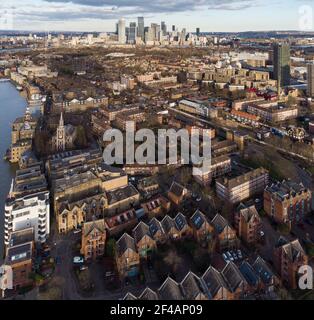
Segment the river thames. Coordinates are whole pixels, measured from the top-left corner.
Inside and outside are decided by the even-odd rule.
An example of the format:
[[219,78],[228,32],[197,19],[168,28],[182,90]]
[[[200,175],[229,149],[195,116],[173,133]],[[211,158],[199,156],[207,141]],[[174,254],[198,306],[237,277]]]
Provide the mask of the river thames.
[[11,137],[11,124],[16,118],[21,116],[24,114],[27,103],[25,99],[20,96],[14,85],[9,82],[0,82],[0,214],[0,261],[2,261],[3,255],[3,246],[4,206],[6,197],[9,190],[12,178],[14,178],[16,167],[11,165],[6,161],[2,159],[10,145]]

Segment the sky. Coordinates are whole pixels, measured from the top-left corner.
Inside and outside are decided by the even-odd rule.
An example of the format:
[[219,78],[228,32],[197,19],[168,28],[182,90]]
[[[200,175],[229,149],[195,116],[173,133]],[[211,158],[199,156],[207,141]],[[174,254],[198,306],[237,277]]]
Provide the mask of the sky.
[[314,31],[314,0],[309,0],[0,0],[0,30],[51,31],[66,31],[107,32],[114,31],[116,22],[119,18],[124,17],[128,23],[136,20],[136,16],[144,16],[146,26],[153,22],[159,23],[165,21],[169,30],[173,24],[180,29],[185,28],[189,31],[194,31],[198,27],[204,32],[224,32],[286,30],[301,30]]

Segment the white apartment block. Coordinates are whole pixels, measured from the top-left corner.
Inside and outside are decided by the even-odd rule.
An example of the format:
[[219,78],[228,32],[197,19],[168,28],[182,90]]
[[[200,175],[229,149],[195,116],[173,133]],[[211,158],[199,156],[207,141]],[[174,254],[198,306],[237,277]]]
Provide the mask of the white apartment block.
[[18,198],[11,198],[7,199],[5,206],[5,245],[9,245],[10,234],[15,231],[18,231],[29,228],[34,228],[34,236],[36,242],[44,243],[48,237],[50,232],[50,213],[49,192],[45,191]]

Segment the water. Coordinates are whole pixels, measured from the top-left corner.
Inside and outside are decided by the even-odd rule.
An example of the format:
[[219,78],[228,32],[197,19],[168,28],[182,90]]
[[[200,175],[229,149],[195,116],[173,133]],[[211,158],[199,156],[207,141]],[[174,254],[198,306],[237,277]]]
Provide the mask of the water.
[[0,82],[0,254],[0,261],[2,260],[3,254],[3,241],[4,209],[4,205],[7,194],[10,188],[11,181],[15,174],[15,167],[11,165],[7,161],[3,160],[6,150],[9,148],[11,140],[11,123],[18,117],[23,116],[27,104],[26,100],[21,97],[15,87],[9,82]]

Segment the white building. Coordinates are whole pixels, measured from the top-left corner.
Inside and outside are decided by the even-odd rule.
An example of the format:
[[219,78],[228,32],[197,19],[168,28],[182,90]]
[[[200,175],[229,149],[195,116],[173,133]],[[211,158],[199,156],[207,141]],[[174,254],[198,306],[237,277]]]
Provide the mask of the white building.
[[9,245],[10,234],[15,231],[18,231],[29,228],[34,228],[34,237],[36,242],[44,243],[48,237],[50,232],[50,215],[49,192],[47,191],[40,192],[19,198],[8,198],[5,205],[5,244]]
[[118,40],[120,44],[125,44],[126,42],[126,25],[125,18],[124,20],[123,18],[119,20],[118,25]]

